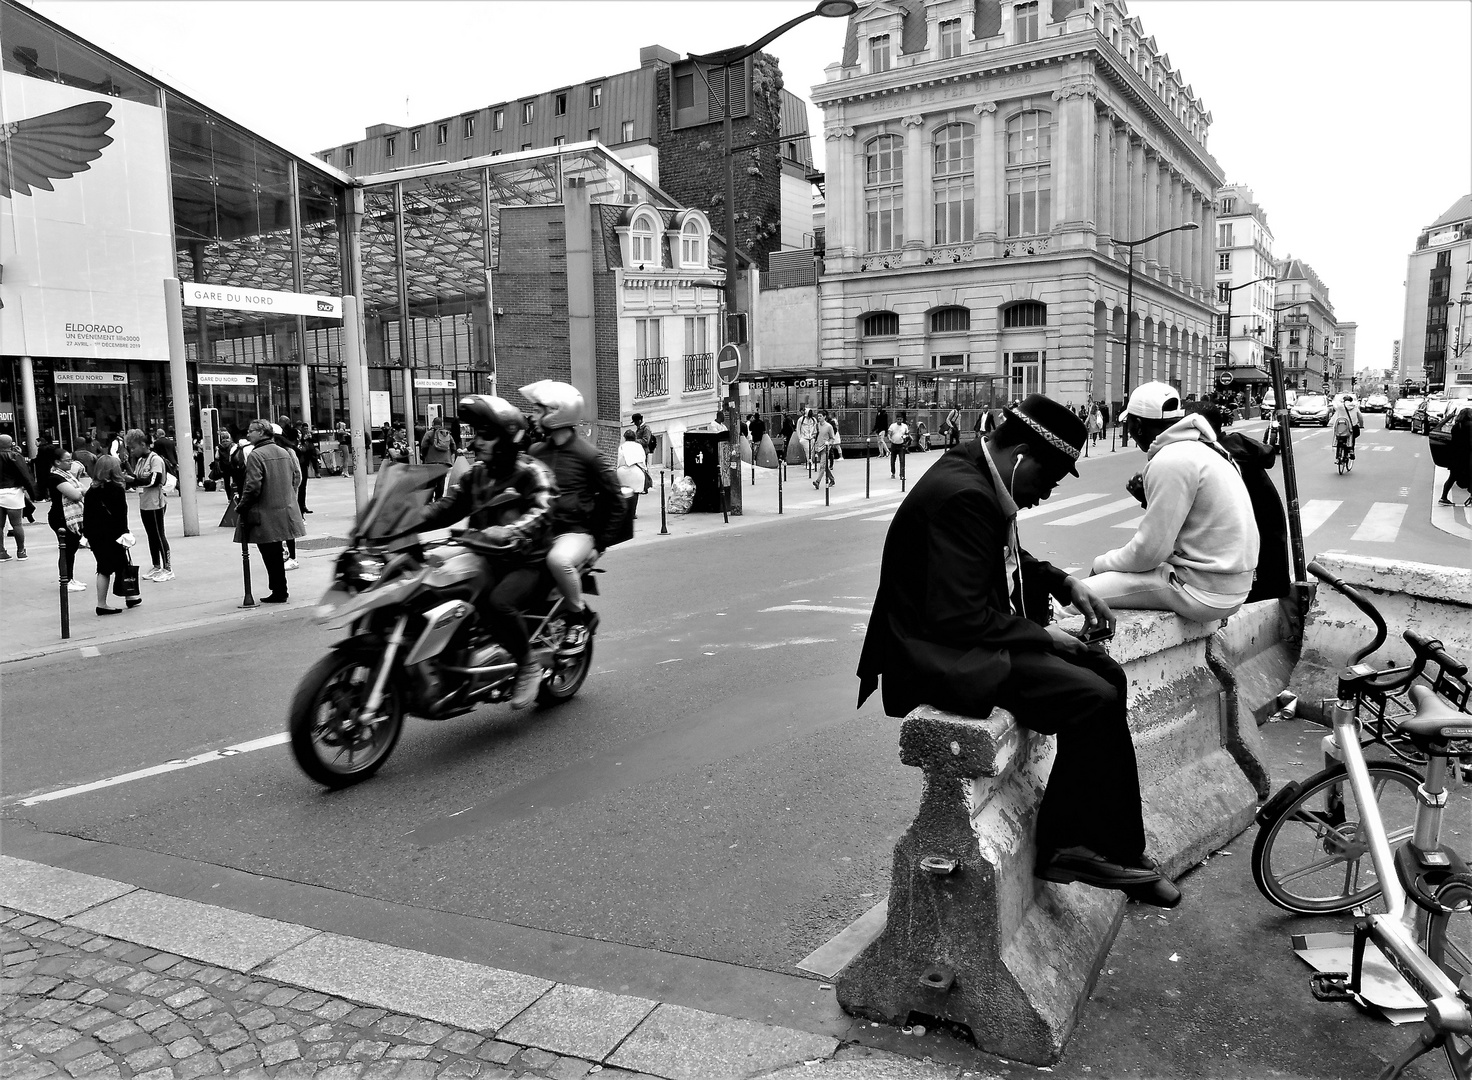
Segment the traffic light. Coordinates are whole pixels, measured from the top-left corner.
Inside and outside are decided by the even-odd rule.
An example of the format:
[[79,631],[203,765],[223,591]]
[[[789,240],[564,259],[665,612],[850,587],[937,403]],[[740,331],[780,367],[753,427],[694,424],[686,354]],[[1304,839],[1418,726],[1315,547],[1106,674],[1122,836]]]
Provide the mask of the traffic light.
[[748,342],[747,331],[748,312],[731,312],[726,315],[726,341],[731,344],[744,345]]

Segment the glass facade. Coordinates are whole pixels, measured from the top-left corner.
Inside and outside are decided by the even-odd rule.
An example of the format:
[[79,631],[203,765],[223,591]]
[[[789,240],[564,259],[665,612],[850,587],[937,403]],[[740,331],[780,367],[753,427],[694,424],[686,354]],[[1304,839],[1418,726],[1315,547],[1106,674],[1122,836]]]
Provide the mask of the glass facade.
[[[596,144],[579,144],[400,171],[355,182],[340,179],[312,159],[297,157],[89,46],[62,28],[7,0],[0,0],[4,72],[158,107],[166,122],[175,272],[180,281],[327,295],[357,294],[361,299],[368,379],[370,394],[370,422],[424,428],[429,405],[451,416],[458,396],[493,388],[495,340],[489,275],[496,265],[500,211],[503,206],[559,203],[567,180],[581,177],[593,202],[668,204],[670,199]],[[183,319],[195,431],[200,407],[211,407],[237,435],[255,417],[308,419],[319,431],[348,420],[342,332],[339,320],[185,306]],[[164,354],[118,360],[33,356],[39,429],[68,444],[92,426],[104,431],[170,426],[171,390]],[[0,357],[0,431],[22,435],[19,356]],[[107,373],[114,383],[94,386],[66,377],[79,372]]]

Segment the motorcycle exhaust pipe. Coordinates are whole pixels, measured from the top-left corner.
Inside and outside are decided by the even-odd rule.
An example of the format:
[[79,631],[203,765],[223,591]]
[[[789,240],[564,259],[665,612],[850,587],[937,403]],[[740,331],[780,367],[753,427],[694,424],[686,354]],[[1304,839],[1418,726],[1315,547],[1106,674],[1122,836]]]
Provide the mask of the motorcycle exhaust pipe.
[[516,663],[476,667],[459,667],[442,665],[440,671],[462,675],[472,675],[478,677],[492,677],[497,678],[514,674],[519,667]]

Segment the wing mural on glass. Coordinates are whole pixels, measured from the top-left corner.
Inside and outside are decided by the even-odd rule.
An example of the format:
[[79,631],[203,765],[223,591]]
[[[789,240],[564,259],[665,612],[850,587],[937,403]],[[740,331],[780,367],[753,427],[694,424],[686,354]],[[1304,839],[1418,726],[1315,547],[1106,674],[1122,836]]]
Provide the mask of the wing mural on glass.
[[105,102],[88,102],[0,125],[0,196],[33,195],[34,190],[54,191],[53,181],[64,180],[86,171],[114,140],[107,132],[116,123],[110,115],[112,104]]

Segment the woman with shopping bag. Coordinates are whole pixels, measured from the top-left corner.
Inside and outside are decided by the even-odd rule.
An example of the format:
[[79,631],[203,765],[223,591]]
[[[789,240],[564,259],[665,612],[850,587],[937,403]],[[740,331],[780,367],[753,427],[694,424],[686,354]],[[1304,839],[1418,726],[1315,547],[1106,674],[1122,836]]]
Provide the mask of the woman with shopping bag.
[[638,439],[634,428],[625,429],[617,458],[616,471],[619,482],[628,492],[628,519],[631,523],[636,519],[639,497],[652,488],[652,479],[647,470],[647,454]]
[[127,549],[137,542],[129,530],[125,473],[118,457],[108,454],[98,458],[95,467],[95,480],[84,496],[83,533],[97,561],[97,592],[96,613],[100,616],[120,613],[121,609],[107,607],[106,600],[110,584],[116,579],[114,592],[124,598],[129,609],[142,603],[139,594],[137,568],[131,561]]

